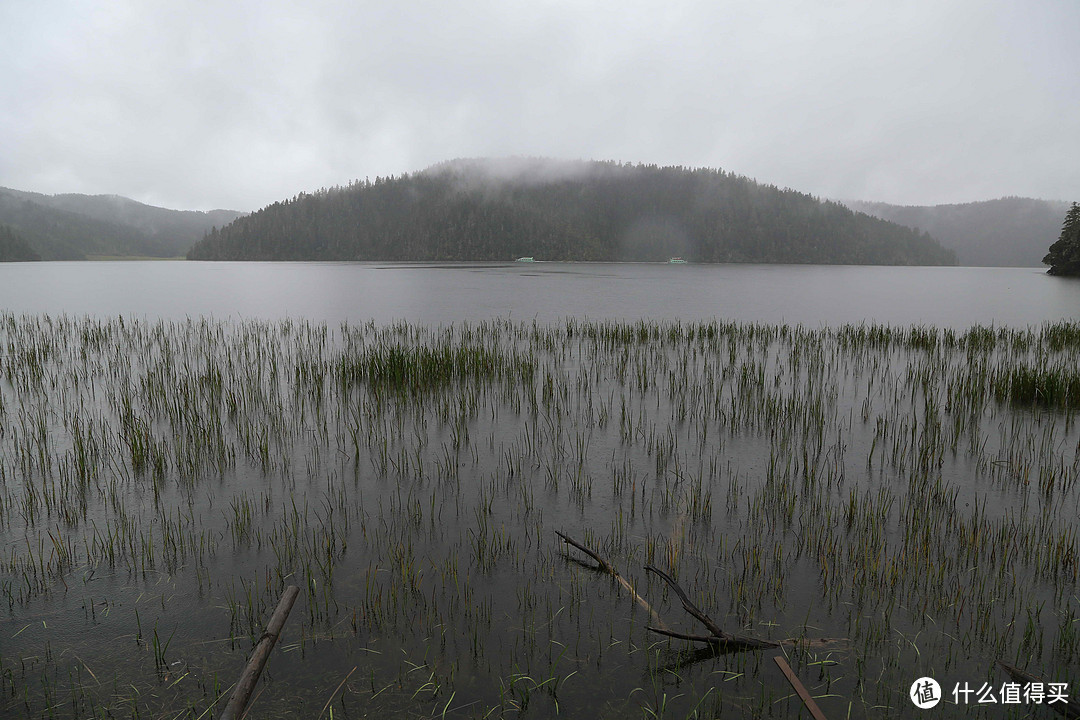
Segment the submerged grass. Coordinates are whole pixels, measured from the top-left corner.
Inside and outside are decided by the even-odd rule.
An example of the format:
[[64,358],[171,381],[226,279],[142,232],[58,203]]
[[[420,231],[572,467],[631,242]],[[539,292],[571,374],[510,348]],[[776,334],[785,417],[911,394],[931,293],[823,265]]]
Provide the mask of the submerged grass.
[[[258,707],[265,715],[507,716],[798,717],[800,706],[760,652],[721,656],[652,636],[640,600],[675,625],[680,604],[640,569],[652,563],[668,571],[725,630],[778,640],[829,717],[904,716],[913,679],[932,674],[943,683],[992,681],[998,657],[1075,686],[1080,647],[1078,358],[1080,324],[1062,323],[1033,329],[854,326],[831,329],[730,323],[494,322],[447,327],[346,325],[336,330],[303,322],[172,323],[0,314],[0,610],[0,715],[7,717],[212,717],[285,585],[303,588]],[[564,557],[554,530],[578,537],[621,569],[636,593]],[[1007,708],[940,706],[941,716],[1008,716]]]

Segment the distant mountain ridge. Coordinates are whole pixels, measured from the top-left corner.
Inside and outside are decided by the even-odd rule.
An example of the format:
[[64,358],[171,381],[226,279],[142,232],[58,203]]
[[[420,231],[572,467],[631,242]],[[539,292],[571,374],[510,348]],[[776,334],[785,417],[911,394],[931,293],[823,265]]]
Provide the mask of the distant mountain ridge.
[[9,226],[43,260],[81,260],[91,256],[181,257],[213,227],[225,225],[241,216],[240,212],[224,210],[206,212],[172,210],[148,205],[116,195],[83,195],[75,194],[47,195],[0,187],[0,224]]
[[781,189],[719,170],[528,158],[450,160],[419,172],[303,194],[271,205],[211,232],[187,254],[193,260],[506,260],[528,255],[540,260],[605,260],[664,261],[675,255],[695,262],[747,262],[864,264],[954,264],[957,258],[927,235],[790,189]]
[[929,206],[900,206],[877,202],[841,201],[851,209],[929,233],[947,248],[955,251],[960,265],[987,266],[1041,267],[1048,248],[1058,237],[1069,203],[1017,197],[1008,197],[1000,199],[960,204]]

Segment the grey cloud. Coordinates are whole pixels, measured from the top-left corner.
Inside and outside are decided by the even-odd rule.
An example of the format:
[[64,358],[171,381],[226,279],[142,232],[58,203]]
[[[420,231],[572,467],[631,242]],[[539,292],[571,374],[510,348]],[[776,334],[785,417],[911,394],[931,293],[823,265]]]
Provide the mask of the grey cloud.
[[907,203],[957,202],[1011,194],[1070,199],[1080,194],[1080,102],[1079,53],[1070,33],[1080,20],[1080,6],[1060,0],[955,1],[795,0],[720,2],[281,2],[166,3],[126,0],[110,3],[9,1],[0,11],[0,78],[0,185],[47,192],[108,192],[176,207],[251,209],[301,191],[361,178],[415,171],[452,157],[543,156],[719,167],[816,194]]

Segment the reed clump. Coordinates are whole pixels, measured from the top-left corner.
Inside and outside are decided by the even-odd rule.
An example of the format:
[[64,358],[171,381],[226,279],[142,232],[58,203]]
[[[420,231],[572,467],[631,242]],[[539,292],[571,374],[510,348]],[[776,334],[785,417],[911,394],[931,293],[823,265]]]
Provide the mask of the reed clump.
[[334,371],[342,387],[347,389],[359,384],[390,391],[416,395],[454,383],[506,381],[531,384],[535,370],[535,364],[521,356],[504,354],[488,347],[440,343],[432,347],[427,346],[411,347],[396,344],[366,348],[359,353],[343,355],[334,363]]
[[1043,407],[1064,410],[1072,410],[1080,406],[1080,371],[1060,364],[1052,367],[1022,364],[1010,368],[995,384],[994,388],[996,395],[1018,405]]

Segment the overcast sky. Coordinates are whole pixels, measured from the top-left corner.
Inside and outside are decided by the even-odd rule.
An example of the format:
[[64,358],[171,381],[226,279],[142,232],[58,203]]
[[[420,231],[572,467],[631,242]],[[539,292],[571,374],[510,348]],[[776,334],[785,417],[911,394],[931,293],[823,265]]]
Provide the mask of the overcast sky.
[[178,2],[174,0],[0,0],[0,186],[43,192],[113,193],[172,208],[252,210],[295,194],[362,178],[411,172],[454,157],[526,155],[715,167],[820,196],[915,204],[951,203],[1015,195],[1067,200],[1080,198],[1080,0],[668,0],[652,2],[379,0],[223,0]]

